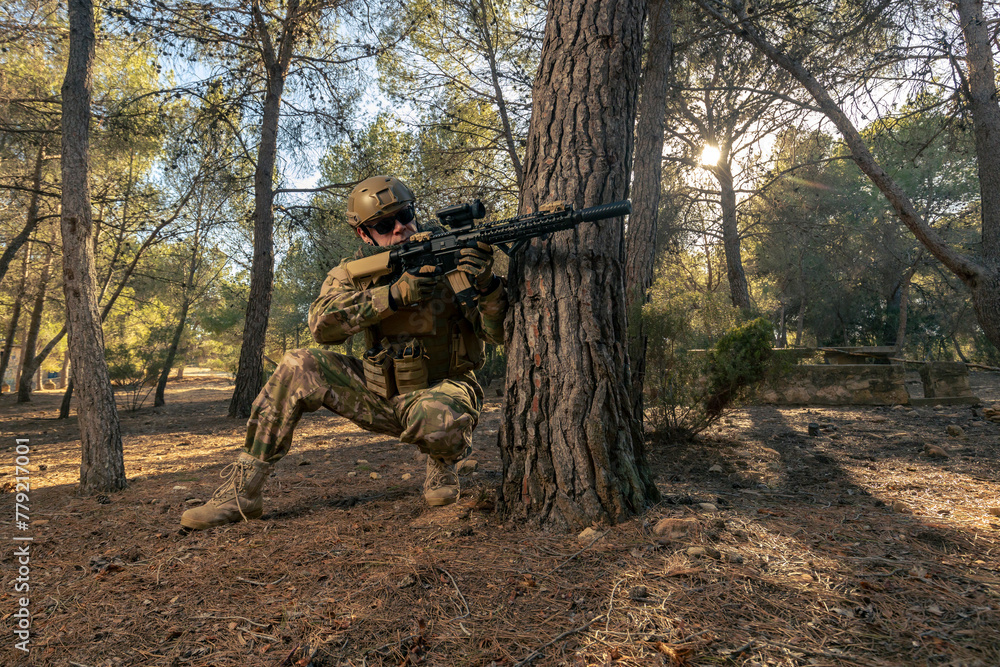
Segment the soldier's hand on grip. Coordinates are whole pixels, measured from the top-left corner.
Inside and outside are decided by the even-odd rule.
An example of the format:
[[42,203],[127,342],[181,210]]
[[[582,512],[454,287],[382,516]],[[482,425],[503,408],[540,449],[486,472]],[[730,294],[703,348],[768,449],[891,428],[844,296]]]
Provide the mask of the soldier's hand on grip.
[[426,265],[418,270],[416,274],[408,272],[404,273],[390,288],[390,293],[397,307],[406,306],[428,299],[433,293],[437,280],[438,271],[436,266]]
[[491,245],[480,241],[475,247],[465,248],[461,250],[457,268],[466,273],[474,280],[479,291],[485,291],[491,283],[493,275],[492,271],[493,265],[493,249]]

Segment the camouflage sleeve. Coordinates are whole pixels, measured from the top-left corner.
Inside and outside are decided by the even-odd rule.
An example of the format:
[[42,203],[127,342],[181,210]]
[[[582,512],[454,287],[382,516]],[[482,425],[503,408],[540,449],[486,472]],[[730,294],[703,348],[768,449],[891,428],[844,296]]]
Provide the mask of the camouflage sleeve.
[[331,270],[323,284],[319,296],[310,307],[308,322],[310,330],[318,344],[341,344],[351,336],[378,322],[394,312],[390,307],[389,294],[390,286],[373,287],[363,290],[356,289],[345,271],[338,266]]
[[501,277],[499,286],[490,292],[479,297],[477,307],[464,312],[465,317],[472,323],[477,336],[486,342],[499,345],[504,344],[505,331],[504,324],[508,308],[508,301],[506,289],[506,283]]

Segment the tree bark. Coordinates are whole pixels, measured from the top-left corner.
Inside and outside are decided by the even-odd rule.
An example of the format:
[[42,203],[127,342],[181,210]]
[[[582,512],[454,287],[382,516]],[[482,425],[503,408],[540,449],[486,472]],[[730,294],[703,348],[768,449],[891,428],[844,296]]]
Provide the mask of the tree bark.
[[238,369],[228,415],[235,418],[248,418],[252,403],[261,387],[263,375],[263,356],[272,294],[274,262],[273,241],[273,173],[277,150],[277,136],[283,90],[296,34],[299,4],[298,0],[291,0],[288,5],[278,52],[274,49],[257,1],[254,0],[252,7],[264,62],[267,73],[267,85],[262,115],[261,136],[254,179],[255,197],[254,214],[254,251],[251,268],[251,282]]
[[[23,304],[23,297],[27,281],[30,250],[30,244],[25,250],[22,272],[12,309],[11,318],[6,331],[3,350],[0,354],[0,384],[2,384],[9,365],[10,358],[12,353],[14,340]],[[11,386],[16,389],[16,381]]]
[[[628,338],[624,280],[624,242],[621,221],[604,221],[535,241],[512,259],[511,306],[507,339],[506,401],[499,441],[504,471],[500,505],[507,517],[556,530],[578,530],[597,522],[618,522],[643,509],[647,501],[659,498],[642,452],[642,435],[633,413],[629,392]],[[549,3],[541,60],[535,84],[520,209],[528,212],[551,200],[565,200],[582,207],[624,199],[628,193],[642,42],[644,0],[554,0]]]
[[995,346],[1000,347],[1000,115],[991,42],[991,28],[983,17],[983,0],[957,0],[956,5],[966,47],[966,57],[968,69],[968,84],[966,92],[972,113],[981,197],[982,245],[982,258],[985,270],[971,282],[973,304],[979,323]]
[[642,321],[642,307],[648,300],[648,292],[653,281],[658,231],[658,213],[662,183],[662,159],[669,69],[673,54],[671,0],[651,0],[648,5],[647,54],[643,72],[636,130],[636,143],[633,170],[632,212],[628,221],[628,231],[625,237],[626,251],[626,283],[630,331],[629,358],[631,365],[631,400],[635,417],[643,423],[643,392],[646,364],[647,337]]
[[45,159],[44,152],[44,144],[40,144],[37,150],[35,167],[33,177],[33,187],[29,202],[25,225],[19,233],[10,241],[0,257],[0,282],[5,276],[11,262],[16,253],[28,240],[40,220],[38,216],[43,163]]
[[731,170],[728,164],[723,163],[711,169],[720,187],[723,241],[727,264],[727,274],[732,304],[747,314],[751,309],[751,304],[747,280],[742,261],[740,237],[738,227],[736,195]]
[[122,490],[126,485],[120,425],[104,353],[103,335],[98,307],[93,246],[93,225],[89,185],[89,124],[95,40],[93,6],[91,0],[69,0],[70,42],[66,76],[62,88],[62,206],[61,221],[64,282],[70,354],[76,380],[79,384],[78,409],[82,448],[81,491],[85,493]]
[[21,379],[28,378],[19,384],[18,391],[17,403],[23,403],[30,402],[33,385],[32,378],[35,372],[39,370],[44,357],[36,357],[36,349],[38,337],[40,330],[46,295],[53,259],[53,246],[48,244],[39,280],[23,348],[21,363]]

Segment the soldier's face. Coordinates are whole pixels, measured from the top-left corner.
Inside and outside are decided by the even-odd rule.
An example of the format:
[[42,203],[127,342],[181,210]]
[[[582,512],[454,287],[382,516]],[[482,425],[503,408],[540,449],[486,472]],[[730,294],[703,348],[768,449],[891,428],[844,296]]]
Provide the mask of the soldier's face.
[[[386,233],[380,232],[376,227],[381,226],[377,223],[372,225],[365,226],[364,232],[361,228],[356,228],[356,233],[367,243],[371,245],[388,246],[399,244],[408,240],[416,231],[416,227],[415,220],[411,218],[410,221],[404,224],[398,217],[395,217],[392,229]],[[384,229],[385,221],[380,221],[381,225]]]

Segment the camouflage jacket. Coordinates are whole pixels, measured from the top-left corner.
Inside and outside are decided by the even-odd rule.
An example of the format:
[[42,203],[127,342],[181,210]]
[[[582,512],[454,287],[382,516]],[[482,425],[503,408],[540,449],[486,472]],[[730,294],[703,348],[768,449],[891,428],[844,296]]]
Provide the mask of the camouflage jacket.
[[[310,308],[308,323],[314,338],[319,344],[340,344],[358,332],[364,332],[367,349],[383,343],[394,349],[401,349],[416,338],[425,350],[431,381],[457,376],[467,371],[481,367],[483,362],[484,342],[499,344],[504,343],[504,325],[508,304],[505,281],[489,293],[481,296],[474,307],[466,308],[457,303],[446,279],[442,275],[432,298],[419,304],[393,310],[390,306],[389,289],[395,277],[385,276],[366,289],[358,289],[342,266],[350,260],[344,260],[328,274],[319,295]],[[357,257],[386,250],[365,245],[358,253]]]

